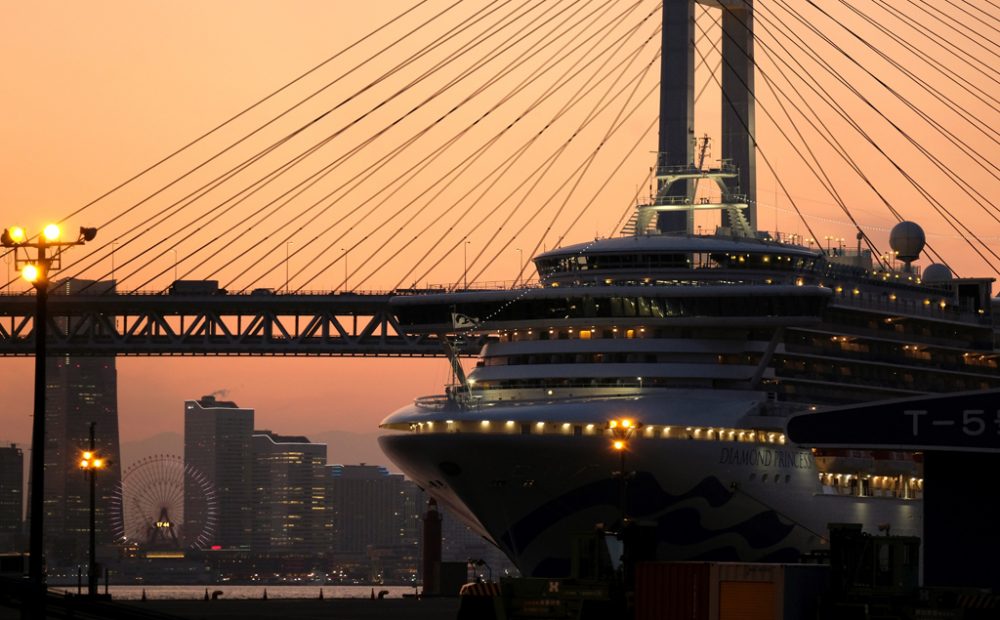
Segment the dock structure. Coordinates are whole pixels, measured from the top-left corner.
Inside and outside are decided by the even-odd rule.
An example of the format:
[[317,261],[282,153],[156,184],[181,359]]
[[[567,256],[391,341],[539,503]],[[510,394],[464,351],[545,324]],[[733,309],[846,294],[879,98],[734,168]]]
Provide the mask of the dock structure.
[[788,422],[788,436],[793,443],[809,447],[922,452],[924,460],[923,543],[924,586],[994,588],[1000,581],[1000,533],[996,526],[1000,513],[992,497],[990,483],[985,481],[1000,466],[1000,389],[883,401],[797,415]]

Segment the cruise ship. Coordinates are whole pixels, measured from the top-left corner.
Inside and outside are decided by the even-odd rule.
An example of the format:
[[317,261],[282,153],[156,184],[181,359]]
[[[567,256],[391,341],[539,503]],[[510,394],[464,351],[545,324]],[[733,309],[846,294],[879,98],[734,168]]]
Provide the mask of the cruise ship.
[[[954,278],[945,267],[881,269],[866,251],[828,252],[771,240],[725,236],[636,235],[589,242],[547,252],[535,258],[540,286],[502,291],[458,292],[394,298],[399,323],[410,333],[457,333],[466,338],[489,336],[474,369],[440,395],[421,398],[389,416],[380,426],[399,431],[380,438],[382,449],[409,477],[506,552],[525,575],[568,575],[573,535],[619,524],[625,508],[630,519],[656,525],[658,558],[789,562],[824,546],[828,522],[862,523],[869,532],[889,524],[893,533],[920,536],[921,461],[919,453],[820,452],[792,445],[783,433],[788,416],[833,406],[934,393],[999,388],[997,302],[990,298],[991,279]],[[631,423],[626,470],[631,475],[624,508],[620,496],[619,457],[612,445],[624,419]],[[913,223],[904,223],[896,232],[916,232]]]
[[[919,267],[925,236],[918,224],[902,221],[890,232],[891,254],[874,254],[859,231],[856,247],[818,247],[815,243],[756,230],[751,102],[731,84],[726,99],[744,107],[723,115],[723,161],[709,169],[690,144],[692,87],[663,81],[657,191],[649,204],[640,205],[621,236],[561,247],[533,257],[539,284],[504,290],[467,290],[395,297],[390,303],[404,332],[450,339],[455,382],[441,394],[420,398],[385,418],[380,445],[392,461],[434,498],[507,553],[525,576],[567,576],[581,535],[637,522],[652,533],[646,555],[662,559],[790,562],[826,545],[829,523],[859,523],[870,533],[887,528],[899,535],[921,535],[922,462],[920,453],[820,450],[791,444],[785,433],[789,416],[833,407],[930,394],[1000,388],[1000,299],[991,298],[992,278],[958,278],[943,263]],[[678,0],[664,3],[664,64],[691,62],[666,39],[694,3]],[[720,210],[720,226],[710,235],[691,234],[694,211]],[[484,342],[474,368],[466,374],[454,353],[471,342]],[[752,76],[745,48],[723,50],[724,56]],[[698,183],[717,185],[717,200],[695,199]],[[688,93],[676,114],[677,92]]]

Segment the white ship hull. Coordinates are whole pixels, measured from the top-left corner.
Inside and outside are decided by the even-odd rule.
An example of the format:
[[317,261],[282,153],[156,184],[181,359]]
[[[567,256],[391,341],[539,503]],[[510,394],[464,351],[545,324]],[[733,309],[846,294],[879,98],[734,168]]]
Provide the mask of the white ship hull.
[[[630,442],[625,471],[635,472],[627,491],[628,518],[655,527],[657,559],[689,560],[796,561],[803,553],[824,548],[828,522],[862,523],[866,530],[874,532],[880,524],[890,524],[894,533],[920,536],[920,501],[887,497],[861,497],[824,494],[811,452],[787,445],[642,437],[642,433]],[[594,531],[598,523],[614,530],[622,516],[620,480],[612,476],[619,467],[619,455],[611,450],[606,435],[517,434],[500,432],[410,433],[383,436],[379,441],[386,454],[412,479],[505,551],[524,574],[536,576],[569,575],[574,538]],[[625,411],[643,407],[642,399],[613,399],[596,403],[552,403],[540,408],[553,420],[601,417],[610,409]],[[491,420],[525,419],[525,406],[490,407],[488,414]],[[427,417],[414,407],[399,411],[389,419]]]

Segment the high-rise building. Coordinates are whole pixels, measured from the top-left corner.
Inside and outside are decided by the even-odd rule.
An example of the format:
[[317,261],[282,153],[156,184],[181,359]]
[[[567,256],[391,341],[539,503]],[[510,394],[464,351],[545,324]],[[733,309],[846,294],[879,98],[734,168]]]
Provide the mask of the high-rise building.
[[[254,409],[239,408],[234,402],[217,400],[214,396],[206,396],[198,400],[185,401],[184,424],[184,454],[185,464],[204,474],[214,486],[216,511],[214,532],[207,546],[229,549],[250,549],[254,515],[252,437],[253,433]],[[185,511],[183,533],[201,532],[208,518],[201,488],[186,479],[185,486]],[[185,535],[184,543],[191,546],[196,543]]]
[[332,527],[326,497],[325,470],[327,445],[314,443],[301,436],[282,436],[266,430],[256,430],[252,437],[253,460],[253,476],[255,516],[253,523],[252,550],[263,553],[318,554],[328,550]]
[[399,474],[390,474],[385,467],[362,464],[358,465],[332,465],[327,468],[329,473],[330,502],[333,509],[333,539],[335,552],[350,554],[366,553],[369,546],[418,546],[420,535],[420,510],[422,506],[418,496],[419,488]]
[[14,444],[8,446],[0,446],[0,552],[20,551],[24,549],[24,541],[22,536],[24,531],[23,518],[23,486],[24,464],[23,451]]
[[[89,485],[86,475],[79,468],[80,453],[89,447],[90,424],[95,423],[95,449],[105,458],[107,465],[96,477],[96,533],[99,559],[108,557],[113,539],[112,517],[109,508],[121,478],[117,399],[117,376],[114,357],[51,356],[46,361],[46,412],[44,510],[44,538],[47,562],[52,566],[72,566],[87,562],[89,523]],[[114,283],[69,279],[54,285],[51,295],[104,294],[114,290]],[[54,322],[57,329],[70,331],[72,319],[60,318]]]
[[397,583],[415,583],[419,573],[421,532],[420,514],[423,504],[418,486],[397,474],[391,474],[384,467],[361,464],[357,465],[334,465],[328,467],[329,499],[333,512],[333,540],[335,568],[355,578],[362,578]]

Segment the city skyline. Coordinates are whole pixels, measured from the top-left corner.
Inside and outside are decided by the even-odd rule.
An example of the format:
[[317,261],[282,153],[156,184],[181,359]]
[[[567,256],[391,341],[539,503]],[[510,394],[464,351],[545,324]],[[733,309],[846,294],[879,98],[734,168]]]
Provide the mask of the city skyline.
[[[382,5],[359,8],[330,3],[302,2],[289,7],[235,3],[178,3],[169,8],[115,2],[98,7],[73,7],[44,2],[13,7],[0,29],[0,56],[8,79],[3,87],[8,114],[0,122],[6,145],[0,156],[9,179],[0,189],[0,211],[4,225],[17,223],[34,230],[47,220],[64,216],[328,56],[389,20],[398,9]],[[419,395],[439,392],[449,375],[445,360],[349,359],[212,359],[118,358],[121,439],[132,442],[161,432],[178,432],[181,424],[168,414],[178,401],[226,389],[228,398],[255,404],[262,426],[277,428],[282,420],[305,435],[336,429],[371,432],[382,418]],[[29,445],[31,359],[4,359],[0,361],[0,393],[7,404],[0,439]],[[821,194],[802,184],[792,194],[814,198],[807,204],[815,218],[837,237],[851,237]],[[968,251],[959,250],[948,228],[927,226],[931,239],[953,250],[954,265],[965,273],[989,275]],[[883,236],[888,220],[869,196],[851,189],[862,222]],[[620,209],[617,204],[605,214],[587,216],[572,240],[586,239],[595,230],[608,235]],[[73,218],[71,225],[99,223],[142,195],[136,190],[90,215]],[[636,174],[623,174],[616,195],[627,203],[651,160],[644,152]],[[487,277],[512,280],[522,257],[511,249]],[[797,230],[787,205],[761,216],[765,227]],[[119,248],[117,258],[103,259],[95,277],[134,256],[134,250]],[[436,272],[441,281],[455,280],[461,257],[452,255],[449,270]],[[760,196],[776,195],[773,180],[761,169]],[[334,289],[340,276],[338,265],[318,288]],[[389,286],[402,269],[394,268],[371,286]],[[279,268],[264,284],[281,289],[284,277]],[[775,138],[763,117],[758,120],[762,141]],[[923,207],[912,218],[936,223],[936,215]],[[67,255],[67,266],[83,260],[85,252],[79,248]],[[112,227],[99,232],[102,244],[121,233]],[[995,224],[980,221],[984,235],[999,235]],[[161,267],[167,272],[156,284],[165,285],[171,277],[169,257]],[[480,246],[492,231],[487,229],[472,241]],[[985,140],[973,134],[971,142],[982,149]],[[305,259],[292,257],[293,270]],[[969,212],[970,224],[981,216]]]

